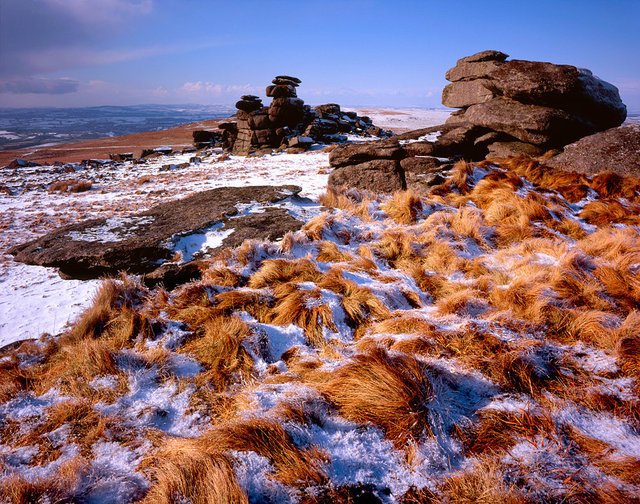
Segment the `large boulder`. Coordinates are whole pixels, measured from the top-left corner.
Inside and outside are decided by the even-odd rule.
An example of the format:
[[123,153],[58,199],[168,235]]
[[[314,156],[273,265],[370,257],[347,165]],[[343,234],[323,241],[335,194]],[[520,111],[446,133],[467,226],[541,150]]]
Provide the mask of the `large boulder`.
[[482,84],[496,94],[524,103],[556,108],[570,112],[591,123],[594,131],[610,128],[622,124],[626,117],[626,107],[622,102],[616,87],[592,75],[590,71],[567,65],[557,65],[553,63],[518,60],[512,60],[502,64],[488,75],[489,80]]
[[640,177],[640,124],[627,124],[585,137],[572,144],[567,145],[562,153],[549,159],[546,164],[552,167],[566,170],[577,171],[589,174],[596,174],[601,172],[610,171],[626,176]]
[[388,159],[375,159],[356,164],[352,164],[336,168],[331,172],[328,181],[328,187],[339,192],[347,188],[356,188],[378,193],[391,193],[400,190],[406,189],[406,182],[403,171],[400,165],[400,160]]
[[592,125],[569,113],[560,109],[523,103],[503,97],[497,97],[487,102],[471,106],[464,114],[464,119],[471,123],[488,129],[505,133],[523,142],[540,146],[544,148],[557,148],[594,132]]
[[456,108],[461,108],[470,106],[474,104],[481,103],[491,100],[496,95],[484,85],[488,81],[485,79],[477,79],[474,80],[454,82],[448,85],[443,89],[442,98],[442,104],[447,107]]
[[[277,202],[296,194],[301,190],[299,186],[254,186],[246,187],[219,188],[191,195],[183,199],[160,204],[144,212],[127,217],[93,219],[61,228],[33,241],[12,248],[10,252],[19,261],[29,264],[57,267],[63,277],[83,279],[96,278],[106,275],[114,275],[121,271],[139,274],[149,273],[171,259],[177,251],[202,249],[213,233],[218,238],[215,246],[210,247],[213,253],[221,247],[237,245],[244,238],[269,239],[283,236],[286,232],[300,228],[303,223],[282,214],[264,213],[250,221],[250,229],[243,229],[242,220],[230,217],[237,213],[236,204],[260,203],[266,205]],[[256,218],[262,219],[257,225]]]

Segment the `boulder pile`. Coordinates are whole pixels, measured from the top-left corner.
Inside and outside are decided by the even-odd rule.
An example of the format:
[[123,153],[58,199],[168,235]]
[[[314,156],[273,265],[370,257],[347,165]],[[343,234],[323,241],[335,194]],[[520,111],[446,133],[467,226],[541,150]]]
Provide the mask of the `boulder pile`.
[[236,104],[236,122],[229,122],[219,125],[220,132],[198,131],[194,133],[194,145],[198,148],[215,145],[233,153],[244,155],[254,152],[270,152],[274,149],[290,149],[305,150],[315,143],[339,143],[347,140],[346,134],[376,137],[388,137],[394,134],[375,126],[369,117],[360,117],[354,112],[343,112],[338,104],[326,104],[312,108],[297,96],[297,88],[302,81],[294,76],[280,75],[275,77],[270,85],[266,87],[266,96],[273,99],[269,106],[264,106],[260,98],[253,95],[244,95]]
[[[408,132],[387,140],[352,147],[340,146],[330,154],[330,165],[334,169],[329,178],[329,186],[335,190],[346,186],[381,192],[437,183],[442,172],[454,161],[461,158],[474,161],[490,158],[500,158],[523,154],[539,156],[549,151],[558,150],[588,135],[618,127],[626,119],[626,110],[616,87],[594,76],[590,71],[572,66],[521,60],[508,60],[508,55],[498,51],[488,50],[458,60],[456,66],[446,71],[446,77],[451,83],[444,88],[442,98],[443,105],[457,109],[443,125]],[[616,133],[610,133],[605,138],[616,137],[619,142],[627,141],[631,130],[617,128]],[[588,143],[597,146],[603,136],[597,136]],[[567,163],[558,156],[558,165]],[[351,155],[354,148],[358,155]]]

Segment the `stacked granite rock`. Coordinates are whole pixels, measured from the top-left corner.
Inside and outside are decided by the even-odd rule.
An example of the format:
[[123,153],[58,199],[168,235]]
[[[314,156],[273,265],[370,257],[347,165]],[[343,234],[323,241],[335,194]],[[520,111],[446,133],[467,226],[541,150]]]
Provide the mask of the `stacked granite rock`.
[[[507,157],[520,154],[538,156],[550,150],[557,150],[585,136],[618,126],[626,119],[626,110],[616,87],[593,76],[590,71],[566,65],[518,60],[507,61],[508,55],[498,51],[484,51],[461,59],[445,75],[452,82],[443,91],[442,101],[445,106],[459,109],[443,125],[407,132],[387,141],[364,144],[357,147],[339,146],[330,155],[330,164],[333,168],[328,181],[330,188],[356,187],[377,192],[385,192],[437,183],[443,172],[457,159],[477,160]],[[632,131],[615,131],[616,138],[628,139]],[[567,162],[559,156],[558,164]],[[598,146],[597,138],[590,143]]]
[[303,150],[317,142],[332,143],[346,141],[345,133],[350,133],[369,136],[387,137],[393,134],[375,126],[369,117],[360,117],[354,112],[342,112],[338,104],[327,104],[311,108],[298,98],[296,89],[301,83],[300,79],[286,75],[279,75],[274,78],[271,85],[266,87],[266,96],[272,98],[270,106],[263,106],[262,101],[257,96],[245,95],[235,104],[238,111],[236,115],[237,121],[224,123],[218,127],[223,131],[216,145],[221,145],[224,149],[237,154],[247,154],[251,152],[270,152],[275,148],[292,148]]
[[622,102],[616,87],[593,76],[590,71],[572,66],[521,60],[507,61],[508,55],[498,51],[488,50],[458,60],[456,66],[447,71],[445,78],[453,83],[443,88],[442,105],[460,109],[452,114],[447,124],[465,125],[470,128],[475,128],[473,158],[481,158],[488,154],[497,157],[521,153],[538,155],[549,149],[558,149],[580,138],[621,124],[626,119],[626,108]]

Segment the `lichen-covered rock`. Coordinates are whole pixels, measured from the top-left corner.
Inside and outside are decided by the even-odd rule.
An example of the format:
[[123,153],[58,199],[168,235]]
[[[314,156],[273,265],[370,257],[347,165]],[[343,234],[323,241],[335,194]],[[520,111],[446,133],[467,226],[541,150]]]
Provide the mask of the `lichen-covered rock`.
[[590,71],[567,65],[557,65],[553,63],[518,60],[512,60],[505,63],[489,74],[488,82],[482,83],[496,94],[526,104],[532,104],[560,109],[578,116],[584,121],[592,123],[594,131],[618,126],[626,119],[626,108],[621,99],[617,88],[611,84],[593,76]]
[[612,171],[620,175],[640,178],[640,124],[627,124],[588,136],[564,147],[564,151],[560,154],[553,157],[546,162],[549,166],[566,170],[577,171],[589,174],[595,174],[607,171]]
[[481,103],[488,101],[494,97],[494,93],[485,86],[486,79],[479,79],[475,80],[455,82],[446,86],[443,90],[442,97],[442,104],[447,107],[456,108],[468,107],[474,104]]
[[400,190],[406,189],[406,183],[403,170],[400,165],[400,161],[392,159],[375,159],[355,164],[351,164],[334,169],[330,174],[328,182],[328,187],[339,192],[346,188],[356,188],[378,193],[391,193]]

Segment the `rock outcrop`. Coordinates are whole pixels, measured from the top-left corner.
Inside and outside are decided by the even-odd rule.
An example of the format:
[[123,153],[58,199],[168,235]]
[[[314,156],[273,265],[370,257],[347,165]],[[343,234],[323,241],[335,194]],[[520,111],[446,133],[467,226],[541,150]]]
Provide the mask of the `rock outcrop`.
[[301,82],[298,78],[279,74],[266,89],[266,96],[273,99],[269,106],[264,106],[260,98],[253,95],[244,95],[236,104],[236,122],[230,122],[219,125],[220,132],[194,132],[194,144],[198,149],[211,145],[221,146],[224,150],[243,155],[253,152],[270,152],[274,149],[288,149],[305,150],[315,143],[332,143],[347,141],[345,134],[354,134],[363,136],[388,137],[393,134],[375,126],[369,117],[360,117],[354,112],[343,112],[338,104],[326,104],[312,108],[297,96],[297,89]]
[[[374,191],[389,192],[400,188],[435,184],[456,159],[478,160],[514,156],[520,154],[539,156],[550,150],[557,150],[567,145],[566,153],[551,159],[559,166],[572,163],[585,166],[585,171],[595,170],[595,161],[590,169],[586,158],[578,160],[578,150],[568,144],[588,135],[620,125],[626,119],[626,108],[614,86],[593,76],[590,71],[567,65],[507,59],[508,55],[498,51],[484,51],[461,59],[445,75],[452,83],[444,88],[442,98],[443,105],[459,109],[442,125],[405,133],[394,138],[395,144],[384,141],[335,148],[330,157],[331,172],[328,185],[332,190],[353,187]],[[576,143],[595,159],[602,158],[605,151],[610,159],[602,163],[618,163],[620,171],[627,175],[638,156],[621,145],[636,145],[638,139],[630,140],[633,129],[622,127],[589,137]],[[620,156],[613,155],[617,152],[625,152],[629,162],[623,163]],[[610,149],[600,142],[610,142]],[[605,169],[601,162],[598,171]]]
[[629,176],[640,178],[640,124],[628,124],[585,137],[565,147],[562,153],[551,158],[544,163],[550,166],[571,171],[577,171],[588,174],[595,174],[605,171],[610,171],[623,176]]
[[[196,259],[204,253],[212,254],[224,247],[237,246],[246,238],[272,240],[282,237],[286,232],[299,229],[303,223],[291,217],[285,209],[266,207],[264,212],[233,218],[238,212],[236,205],[254,203],[268,205],[296,195],[302,189],[297,186],[253,186],[214,189],[189,196],[183,199],[160,204],[144,212],[132,216],[95,219],[63,227],[33,241],[14,247],[10,250],[16,260],[28,264],[57,267],[63,277],[80,279],[97,278],[106,275],[115,275],[122,271],[138,274],[151,274],[152,278],[164,278],[167,271],[176,278],[193,268],[185,263],[167,266],[179,250],[186,262]],[[217,233],[216,245],[204,250],[211,232]]]
[[401,166],[401,160],[407,156],[406,151],[396,141],[383,143],[358,143],[341,145],[334,149],[329,156],[330,164],[334,168],[329,177],[328,184],[329,188],[339,191],[344,187],[356,187],[374,192],[391,192],[406,189],[406,183],[403,170]]
[[[443,89],[442,102],[445,106],[461,109],[446,122],[450,124],[467,124],[503,134],[502,138],[495,140],[501,144],[510,143],[512,151],[529,152],[559,148],[584,136],[622,124],[626,116],[626,108],[622,102],[616,87],[594,76],[590,71],[572,66],[533,61],[515,60],[507,61],[507,55],[497,51],[486,51],[459,60],[446,74],[446,78],[452,82]],[[501,147],[487,144],[476,151],[474,157],[479,159],[489,152],[499,152]]]

